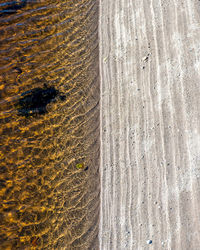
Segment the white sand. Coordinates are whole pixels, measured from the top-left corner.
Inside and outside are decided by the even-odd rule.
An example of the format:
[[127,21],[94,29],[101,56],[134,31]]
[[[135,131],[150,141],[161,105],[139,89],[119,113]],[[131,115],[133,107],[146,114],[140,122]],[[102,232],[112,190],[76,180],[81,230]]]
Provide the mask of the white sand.
[[100,30],[101,104],[101,190],[100,249],[167,249],[196,250],[200,249],[200,2],[196,0],[100,0]]

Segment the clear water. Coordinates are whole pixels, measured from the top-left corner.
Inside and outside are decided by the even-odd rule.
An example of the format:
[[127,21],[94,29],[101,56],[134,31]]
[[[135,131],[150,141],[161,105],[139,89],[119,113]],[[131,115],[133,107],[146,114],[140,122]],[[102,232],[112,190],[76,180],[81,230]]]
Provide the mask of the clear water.
[[0,0],[0,249],[98,249],[99,191],[99,90],[98,54],[98,1],[91,0],[55,1],[46,0],[4,1]]

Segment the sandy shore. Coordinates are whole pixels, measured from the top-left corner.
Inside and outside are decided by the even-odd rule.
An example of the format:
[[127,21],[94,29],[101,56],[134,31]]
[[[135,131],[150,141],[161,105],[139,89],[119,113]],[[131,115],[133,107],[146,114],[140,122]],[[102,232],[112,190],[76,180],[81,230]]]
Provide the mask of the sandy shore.
[[100,0],[100,28],[99,32],[100,40],[101,102],[101,198],[100,249],[189,249],[196,250],[200,248],[200,97],[200,2],[196,0],[179,1],[175,0],[134,0]]

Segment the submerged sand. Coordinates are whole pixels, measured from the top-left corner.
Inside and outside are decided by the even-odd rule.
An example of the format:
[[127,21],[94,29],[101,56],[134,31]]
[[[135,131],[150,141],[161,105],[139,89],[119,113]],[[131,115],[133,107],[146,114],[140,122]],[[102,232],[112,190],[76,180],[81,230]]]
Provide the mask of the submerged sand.
[[0,246],[0,250],[17,249],[25,250],[32,249],[85,249],[98,248],[99,198],[100,189],[99,178],[99,153],[100,149],[99,136],[99,83],[98,10],[98,1],[91,0],[55,1],[50,0],[32,1],[0,1]]
[[100,42],[101,105],[101,194],[100,249],[200,249],[200,123],[200,26],[200,2],[188,0],[184,1],[172,0],[167,1],[159,0],[144,1],[116,0],[101,0],[100,5],[100,26],[99,30]]

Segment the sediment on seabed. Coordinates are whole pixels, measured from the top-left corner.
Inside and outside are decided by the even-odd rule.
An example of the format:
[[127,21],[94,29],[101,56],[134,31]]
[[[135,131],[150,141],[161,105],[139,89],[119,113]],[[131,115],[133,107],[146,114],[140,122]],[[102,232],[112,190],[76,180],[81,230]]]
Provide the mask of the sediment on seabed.
[[98,1],[86,0],[74,0],[72,1],[10,1],[0,5],[0,95],[1,101],[0,110],[0,163],[1,167],[0,186],[0,249],[85,249],[98,248],[99,198],[100,189],[99,184],[99,66],[98,27]]

